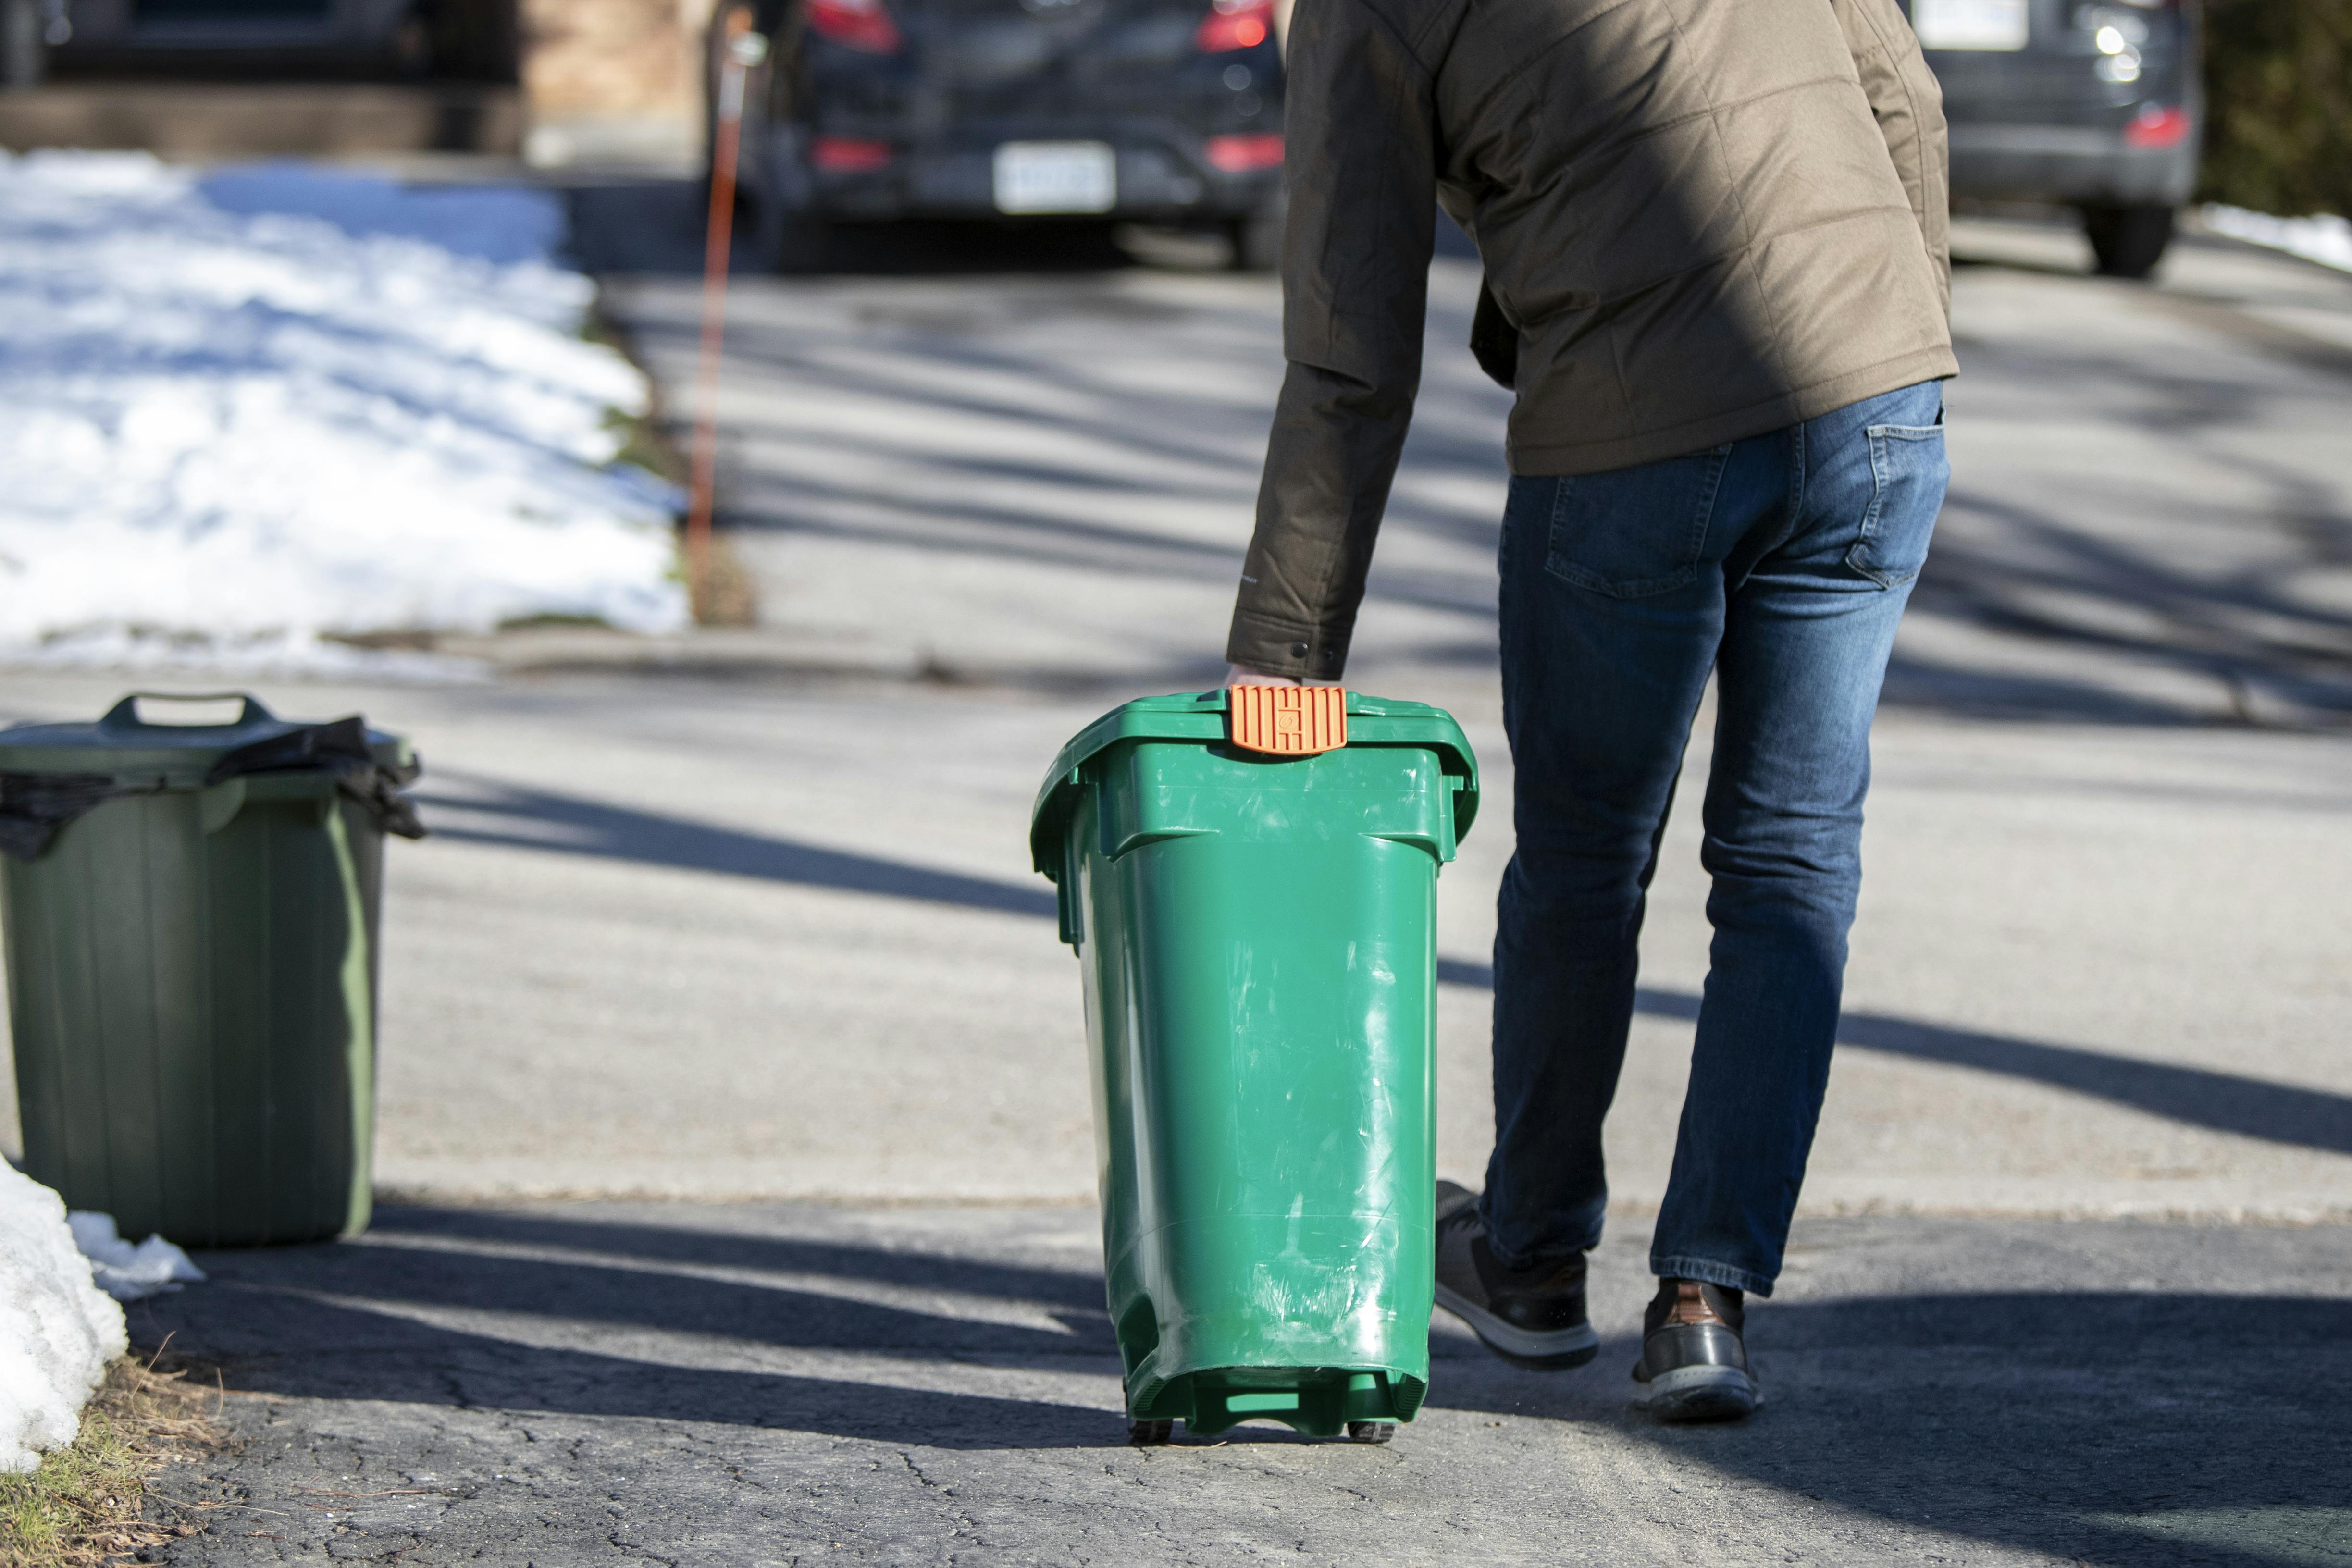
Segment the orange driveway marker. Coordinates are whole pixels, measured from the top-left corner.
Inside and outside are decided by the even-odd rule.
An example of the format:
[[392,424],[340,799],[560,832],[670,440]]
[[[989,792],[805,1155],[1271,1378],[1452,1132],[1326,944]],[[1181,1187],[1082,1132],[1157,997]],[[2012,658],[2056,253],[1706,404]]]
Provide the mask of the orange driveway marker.
[[767,39],[751,32],[751,10],[740,6],[728,13],[723,26],[707,231],[696,421],[692,445],[688,513],[685,538],[689,598],[698,621],[708,604],[708,566],[714,503],[718,403],[727,287],[731,256],[731,232],[746,71],[765,58]]

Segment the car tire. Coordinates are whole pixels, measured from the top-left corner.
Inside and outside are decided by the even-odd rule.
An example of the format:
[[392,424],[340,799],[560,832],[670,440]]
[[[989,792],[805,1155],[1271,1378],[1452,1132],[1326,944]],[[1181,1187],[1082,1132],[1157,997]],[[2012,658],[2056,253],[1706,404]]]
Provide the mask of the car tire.
[[2081,209],[2084,233],[2094,251],[2096,271],[2103,276],[2142,280],[2153,274],[2174,234],[2175,208],[2166,204],[2087,204]]
[[830,217],[813,209],[806,208],[779,214],[768,256],[773,271],[785,275],[807,275],[830,271],[836,264],[838,253],[838,230]]
[[1279,270],[1287,204],[1278,195],[1262,204],[1253,214],[1228,221],[1225,228],[1232,248],[1231,267],[1238,272],[1270,272]]
[[[740,184],[735,188],[730,223],[730,269],[760,273],[773,270],[773,257],[780,230],[780,215],[774,204],[754,190]],[[709,180],[707,174],[699,210],[707,214],[709,203]]]

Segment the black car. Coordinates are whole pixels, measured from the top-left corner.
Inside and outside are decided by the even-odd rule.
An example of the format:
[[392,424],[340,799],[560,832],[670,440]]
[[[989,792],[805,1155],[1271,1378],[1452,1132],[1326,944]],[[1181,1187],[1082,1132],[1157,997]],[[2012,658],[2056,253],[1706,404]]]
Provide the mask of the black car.
[[[786,268],[823,266],[838,225],[923,217],[1034,222],[1117,218],[1227,230],[1240,267],[1274,266],[1280,229],[1283,77],[1273,0],[756,0],[751,24],[771,44],[746,86],[739,183],[749,232]],[[712,28],[713,80],[725,7]]]
[[2172,235],[2175,210],[2193,191],[2202,129],[2199,28],[2190,0],[1907,0],[1906,9],[1943,89],[1949,126],[1952,190],[1956,199],[2053,201],[2077,206],[2102,273],[2140,278],[2152,272]]
[[513,80],[514,44],[511,6],[502,8],[465,0],[0,0],[0,50],[11,83],[27,86],[50,74],[68,79],[399,80],[434,75],[464,79]]

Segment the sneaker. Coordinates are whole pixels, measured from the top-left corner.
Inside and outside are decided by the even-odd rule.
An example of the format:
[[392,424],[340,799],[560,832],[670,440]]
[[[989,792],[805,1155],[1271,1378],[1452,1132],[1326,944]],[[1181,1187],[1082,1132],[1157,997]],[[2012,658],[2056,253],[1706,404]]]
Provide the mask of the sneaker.
[[1560,1370],[1584,1364],[1597,1354],[1598,1339],[1588,1320],[1585,1302],[1586,1261],[1581,1253],[1566,1261],[1517,1270],[1501,1265],[1490,1252],[1474,1194],[1450,1181],[1437,1186],[1435,1294],[1437,1303],[1465,1322],[1490,1350],[1507,1361],[1532,1370]]
[[1665,1422],[1718,1421],[1744,1418],[1763,1402],[1749,1367],[1742,1336],[1744,1307],[1740,1291],[1688,1280],[1665,1279],[1645,1312],[1643,1352],[1632,1373],[1636,1387],[1633,1405]]

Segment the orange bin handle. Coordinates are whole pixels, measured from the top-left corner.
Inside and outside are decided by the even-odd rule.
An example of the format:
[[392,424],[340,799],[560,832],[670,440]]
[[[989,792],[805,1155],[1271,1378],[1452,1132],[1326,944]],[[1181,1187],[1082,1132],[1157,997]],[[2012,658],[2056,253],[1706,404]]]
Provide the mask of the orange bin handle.
[[1338,686],[1287,686],[1251,685],[1228,687],[1232,744],[1242,748],[1276,756],[1307,756],[1342,747],[1347,744],[1346,692]]

